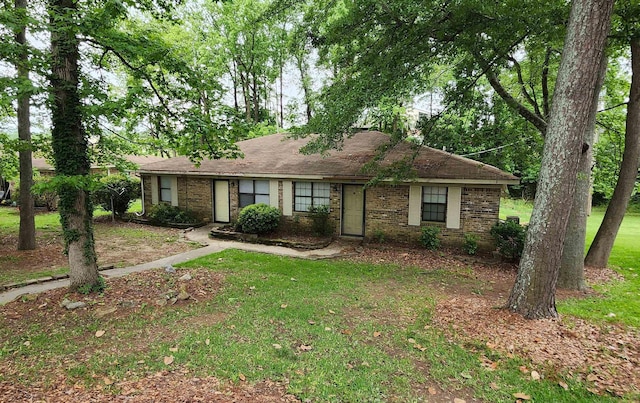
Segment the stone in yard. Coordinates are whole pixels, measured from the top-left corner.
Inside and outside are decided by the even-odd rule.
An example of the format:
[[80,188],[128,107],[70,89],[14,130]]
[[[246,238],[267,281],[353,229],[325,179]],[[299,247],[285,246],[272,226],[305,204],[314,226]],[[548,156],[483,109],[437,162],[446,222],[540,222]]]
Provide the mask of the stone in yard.
[[170,273],[176,273],[176,270],[171,264],[164,266],[165,272]]
[[184,285],[180,288],[180,292],[177,297],[178,300],[186,300],[190,298],[190,294],[186,291],[186,287]]
[[177,296],[177,291],[173,290],[168,290],[164,295],[165,298],[167,299],[171,299]]
[[72,302],[66,298],[60,303],[60,307],[66,307]]
[[86,303],[82,302],[83,301],[79,301],[77,302],[73,302],[69,303],[65,306],[68,310],[72,310],[86,306]]
[[103,318],[104,317],[117,311],[117,307],[104,307],[106,308],[97,309],[95,313],[95,317],[99,319]]
[[119,305],[125,308],[133,308],[137,306],[137,302],[135,301],[127,300],[123,300],[119,302]]
[[180,277],[179,280],[182,281],[188,281],[192,279],[192,276],[188,273],[186,273],[186,274]]
[[168,302],[169,301],[165,298],[160,298],[155,301],[155,304],[158,306],[166,306]]

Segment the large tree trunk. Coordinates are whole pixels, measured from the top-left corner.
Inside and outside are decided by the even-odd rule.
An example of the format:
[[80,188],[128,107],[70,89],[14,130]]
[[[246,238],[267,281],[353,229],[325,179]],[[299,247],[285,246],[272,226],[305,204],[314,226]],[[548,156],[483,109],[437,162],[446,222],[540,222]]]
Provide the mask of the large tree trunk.
[[604,217],[595,238],[590,247],[585,260],[586,266],[606,267],[616,237],[634,188],[638,172],[640,156],[640,38],[634,38],[631,42],[632,79],[627,109],[625,143],[625,148],[619,174],[618,180]]
[[[20,216],[19,233],[17,250],[32,250],[36,248],[35,224],[34,215],[34,201],[32,193],[33,177],[30,123],[30,98],[29,91],[19,91],[17,103],[18,137],[22,144],[19,153],[20,177],[20,192],[19,196],[20,210]],[[16,35],[16,41],[20,48],[16,66],[19,81],[23,83],[29,83],[28,51],[26,41],[26,22],[27,0],[15,0],[15,9],[24,19]]]
[[87,153],[87,141],[82,122],[81,106],[78,88],[78,73],[79,43],[75,27],[76,21],[77,5],[75,0],[51,0],[49,4],[51,36],[51,58],[52,70],[50,78],[53,96],[52,103],[52,137],[56,174],[63,184],[58,187],[60,217],[70,266],[70,289],[75,290],[81,287],[91,290],[100,283],[97,267],[92,226],[92,207],[87,188],[90,165]]
[[[586,237],[586,226],[590,210],[591,194],[591,169],[593,161],[593,149],[595,134],[595,126],[599,97],[599,91],[595,91],[588,124],[583,137],[583,152],[580,159],[575,193],[568,222],[557,285],[560,288],[574,290],[584,290],[586,286],[584,279],[584,256]],[[603,54],[596,88],[601,88],[606,72],[608,58]]]
[[553,100],[544,148],[538,188],[524,250],[516,280],[508,301],[509,309],[531,319],[557,316],[555,304],[555,293],[566,229],[575,189],[579,162],[583,147],[583,136],[588,124],[595,92],[600,91],[597,87],[600,65],[591,61],[601,60],[607,35],[609,31],[613,0],[577,0],[573,3]]

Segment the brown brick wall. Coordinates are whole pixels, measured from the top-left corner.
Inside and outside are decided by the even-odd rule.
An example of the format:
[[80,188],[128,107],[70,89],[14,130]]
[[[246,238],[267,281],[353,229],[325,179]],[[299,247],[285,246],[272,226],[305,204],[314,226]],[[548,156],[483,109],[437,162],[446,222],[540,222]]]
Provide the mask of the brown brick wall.
[[191,210],[201,219],[208,222],[212,222],[212,198],[213,194],[212,187],[212,180],[207,178],[178,177],[178,200],[179,206]]
[[422,226],[435,226],[441,229],[441,236],[443,243],[451,245],[459,244],[463,241],[465,233],[472,233],[478,235],[480,244],[486,247],[492,245],[493,241],[489,233],[490,229],[498,220],[501,189],[499,187],[483,188],[466,187],[462,189],[461,202],[461,229],[446,229],[446,223],[422,222],[420,226],[408,226],[409,197],[409,185],[379,185],[366,190],[365,233],[365,238],[374,239],[378,233],[384,235],[385,239],[391,239],[408,242],[418,242]]
[[151,177],[146,175],[141,175],[141,179],[143,182],[144,202],[143,211],[148,212],[152,205],[151,185],[150,181]]
[[[341,184],[330,183],[330,215],[329,219],[331,220],[335,236],[340,234],[340,211],[341,206],[340,204],[342,188]],[[311,231],[312,227],[312,221],[308,212],[295,211],[292,206],[293,216],[283,216],[283,224],[286,228],[296,232]],[[281,180],[279,187],[280,191],[279,194],[281,210],[283,201],[282,194],[282,189],[283,183]],[[295,195],[292,188],[292,203],[295,203]]]
[[[409,185],[391,185],[383,184],[365,190],[365,238],[372,239],[378,234],[383,234],[385,239],[409,242],[418,242],[422,226],[432,225],[441,228],[441,237],[444,244],[459,244],[467,233],[477,234],[481,245],[488,247],[493,244],[489,231],[498,219],[501,187],[463,187],[461,197],[461,229],[447,229],[445,223],[422,222],[420,226],[408,226]],[[200,218],[211,220],[212,200],[212,179],[178,177],[178,201],[180,207],[188,208],[196,212]],[[340,235],[342,185],[338,183],[331,183],[330,219],[332,220],[336,235]],[[293,216],[283,217],[283,225],[295,232],[311,230],[311,221],[309,213],[293,211]],[[236,222],[239,210],[238,179],[229,180],[231,221]],[[145,200],[145,209],[151,208],[151,186],[147,175],[144,182]],[[279,206],[282,212],[283,204],[283,182],[279,181]]]

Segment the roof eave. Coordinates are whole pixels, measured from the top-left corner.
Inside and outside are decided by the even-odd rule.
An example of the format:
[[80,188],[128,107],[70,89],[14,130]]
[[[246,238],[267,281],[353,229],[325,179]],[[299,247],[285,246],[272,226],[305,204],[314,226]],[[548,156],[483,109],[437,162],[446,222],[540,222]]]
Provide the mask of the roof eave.
[[[344,176],[326,175],[318,174],[314,175],[304,174],[299,175],[268,173],[269,174],[253,173],[221,173],[189,171],[167,171],[140,170],[137,172],[142,175],[169,175],[207,177],[212,178],[216,177],[233,178],[262,178],[292,180],[333,180],[342,182],[355,181],[361,182],[371,180],[371,176]],[[450,184],[496,185],[516,185],[520,183],[519,179],[470,179],[460,178],[456,179],[444,178],[417,178],[401,182],[406,183],[427,183]],[[384,182],[393,182],[394,180],[389,178],[381,180]]]

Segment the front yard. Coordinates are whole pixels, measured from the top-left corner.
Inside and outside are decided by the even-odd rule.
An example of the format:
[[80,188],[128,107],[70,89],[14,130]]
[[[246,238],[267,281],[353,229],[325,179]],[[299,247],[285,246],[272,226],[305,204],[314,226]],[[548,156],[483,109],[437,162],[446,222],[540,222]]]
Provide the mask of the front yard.
[[[59,274],[68,273],[67,257],[63,253],[62,234],[58,213],[43,213],[36,215],[36,229],[37,249],[32,251],[16,251],[19,217],[19,212],[16,208],[0,207],[0,285]],[[200,246],[184,241],[181,230],[155,227],[123,222],[112,223],[109,215],[100,210],[96,210],[97,215],[94,226],[98,264],[104,266],[124,267],[154,260],[186,251]]]
[[[599,326],[568,315],[557,321],[526,321],[497,308],[507,292],[514,274],[508,265],[467,265],[445,254],[426,252],[415,254],[395,248],[368,249],[345,260],[310,261],[229,250],[183,264],[174,275],[160,269],[108,281],[108,291],[99,296],[67,296],[62,289],[0,307],[0,387],[4,399],[48,398],[52,401],[196,401],[199,397],[206,401],[431,401],[513,401],[527,397],[535,401],[604,401],[620,394],[631,400],[639,396],[638,336],[635,330],[619,325]],[[84,300],[88,306],[70,312],[58,304],[66,297]],[[190,295],[185,301],[169,299],[182,289]],[[178,280],[187,272],[192,280]]]
[[[596,290],[586,294],[558,292],[561,320],[527,321],[502,309],[514,279],[515,266],[463,258],[457,252],[413,250],[385,244],[365,247],[339,260],[304,260],[230,250],[182,264],[174,274],[161,269],[108,280],[105,294],[84,296],[58,290],[22,299],[0,307],[0,401],[46,400],[55,402],[118,401],[155,402],[194,401],[244,402],[321,401],[361,401],[498,402],[533,401],[546,402],[637,401],[640,397],[640,337],[637,329],[639,250],[630,243],[640,219],[633,215],[624,225],[611,262],[623,266],[619,271],[587,269],[587,278]],[[70,311],[60,305],[65,298],[85,302],[87,306]],[[119,237],[135,242],[137,237],[113,229]]]

